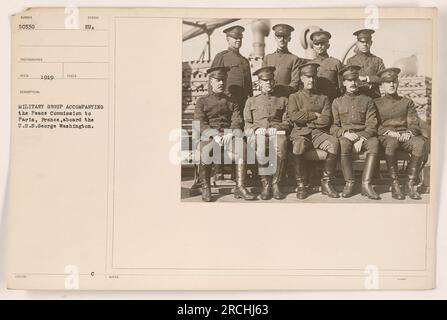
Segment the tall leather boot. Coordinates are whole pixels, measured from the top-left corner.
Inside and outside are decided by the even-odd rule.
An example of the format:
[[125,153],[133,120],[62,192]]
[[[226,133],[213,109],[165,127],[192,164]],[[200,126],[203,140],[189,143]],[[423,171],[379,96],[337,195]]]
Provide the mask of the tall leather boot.
[[380,200],[379,196],[375,191],[371,184],[372,180],[372,177],[376,168],[377,163],[379,160],[378,154],[372,154],[368,153],[365,162],[365,166],[363,170],[361,192],[362,196],[365,196],[373,200]]
[[241,163],[243,164],[236,164],[236,186],[234,190],[234,197],[238,199],[243,198],[241,199],[248,200],[253,200],[257,197],[256,196],[246,189],[245,184],[246,172],[247,168],[246,163]]
[[405,196],[401,189],[398,178],[398,169],[397,160],[395,156],[396,155],[385,155],[387,165],[390,176],[392,180],[392,198],[399,200],[404,200]]
[[408,165],[408,181],[406,185],[406,191],[409,197],[414,200],[421,200],[422,198],[418,191],[417,190],[417,185],[419,174],[421,169],[422,157],[417,157],[413,155],[412,154],[410,161]]
[[206,202],[212,202],[211,191],[210,177],[211,171],[211,165],[200,164],[199,173],[201,181],[202,189],[202,200]]
[[262,188],[261,192],[260,197],[262,200],[267,200],[271,199],[272,195],[271,182],[271,176],[265,175],[260,175],[261,185],[262,183]]
[[328,153],[325,162],[325,164],[323,172],[323,177],[321,180],[321,190],[322,194],[326,195],[332,198],[339,198],[339,195],[335,190],[332,185],[332,183],[335,178],[335,173],[337,162],[337,155],[330,153]]
[[340,159],[343,176],[345,181],[345,185],[342,192],[342,196],[343,198],[347,198],[351,197],[354,193],[355,180],[354,176],[353,163],[352,155],[350,154],[344,154],[346,155],[341,155]]
[[297,184],[297,192],[296,197],[301,200],[307,198],[308,196],[308,192],[305,179],[305,162],[304,155],[294,155],[295,161],[295,176]]
[[277,166],[276,171],[273,176],[272,179],[272,186],[273,198],[277,200],[280,200],[285,198],[285,194],[281,192],[280,187],[279,189],[279,184],[286,168],[286,160],[283,160],[277,159]]

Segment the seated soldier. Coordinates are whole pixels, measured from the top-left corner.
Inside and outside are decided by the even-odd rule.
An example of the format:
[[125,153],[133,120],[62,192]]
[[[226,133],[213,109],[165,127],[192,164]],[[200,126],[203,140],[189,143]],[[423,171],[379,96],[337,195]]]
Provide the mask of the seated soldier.
[[323,150],[327,152],[327,156],[321,182],[322,193],[333,198],[338,198],[339,196],[332,186],[332,182],[334,178],[337,162],[337,156],[339,152],[339,142],[337,138],[329,134],[331,119],[331,109],[329,98],[325,95],[318,93],[316,90],[317,70],[320,64],[314,63],[307,63],[300,66],[300,79],[303,84],[303,89],[289,96],[288,115],[290,120],[294,126],[291,133],[290,138],[293,144],[293,152],[295,160],[295,173],[297,184],[297,193],[296,195],[298,199],[305,199],[308,195],[306,184],[306,171],[304,155],[306,151],[315,148]]
[[[198,99],[194,113],[194,120],[200,122],[200,127],[201,137],[200,146],[201,156],[199,170],[202,186],[202,200],[208,202],[212,200],[211,195],[210,176],[212,163],[220,163],[221,159],[221,151],[225,152],[229,150],[229,157],[236,162],[236,186],[234,190],[234,197],[249,200],[255,199],[255,196],[248,191],[245,187],[246,167],[245,154],[246,156],[246,144],[242,138],[243,134],[242,129],[243,124],[240,107],[236,102],[232,100],[224,93],[227,77],[228,67],[215,67],[207,70],[209,77],[209,94]],[[237,130],[239,130],[240,138],[237,140]]]
[[421,135],[418,116],[413,101],[409,98],[398,96],[397,91],[399,84],[398,80],[399,68],[387,68],[378,73],[385,95],[375,100],[379,116],[378,138],[385,151],[385,155],[389,173],[392,179],[392,197],[399,200],[405,199],[405,196],[400,187],[398,176],[398,169],[396,155],[396,150],[400,147],[411,153],[411,159],[408,166],[408,180],[406,189],[407,193],[411,199],[420,200],[421,197],[417,190],[417,180],[420,172],[422,159],[426,151],[426,144],[425,140]]
[[376,108],[373,99],[359,92],[359,66],[352,65],[344,68],[340,71],[346,91],[344,95],[335,99],[332,104],[333,124],[330,132],[340,139],[340,156],[343,175],[346,183],[341,196],[346,198],[353,195],[354,187],[354,180],[353,161],[352,156],[353,152],[358,153],[362,150],[366,150],[367,153],[362,176],[362,183],[361,194],[373,200],[379,200],[380,198],[373,188],[371,184],[372,177],[379,160],[379,143],[376,136],[378,122]]
[[[287,133],[290,128],[290,124],[287,118],[287,98],[280,95],[275,91],[274,86],[275,85],[274,76],[275,67],[270,66],[259,69],[252,74],[258,76],[261,94],[248,98],[244,111],[245,129],[247,134],[251,140],[255,138],[256,159],[258,163],[259,173],[262,185],[262,190],[260,196],[262,200],[268,200],[273,196],[274,199],[282,199],[286,196],[280,190],[279,184],[286,168],[287,152]],[[276,147],[272,150],[268,150],[269,143],[262,143],[267,148],[261,148],[258,143],[260,137],[271,141],[276,139]],[[268,162],[268,168],[274,168],[272,173],[266,170],[263,156],[268,152],[273,153],[274,157],[269,156],[269,160],[273,158],[273,160]],[[270,174],[263,174],[266,172]]]

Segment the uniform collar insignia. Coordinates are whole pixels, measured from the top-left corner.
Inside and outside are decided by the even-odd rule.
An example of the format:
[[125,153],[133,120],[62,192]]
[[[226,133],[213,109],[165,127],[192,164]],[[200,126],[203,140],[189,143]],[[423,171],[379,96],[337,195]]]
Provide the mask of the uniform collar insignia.
[[228,51],[231,52],[236,53],[234,54],[239,54],[239,49],[232,48],[228,48]]
[[329,57],[328,53],[327,52],[320,55],[317,55],[317,59],[318,58],[324,59]]
[[282,49],[277,48],[276,53],[280,53],[284,54],[289,53],[289,52],[288,48]]
[[372,57],[374,56],[371,52],[365,53],[359,51],[357,54],[357,55],[361,56]]
[[394,94],[385,94],[385,97],[389,99],[395,100],[399,100],[400,96],[396,93]]
[[309,89],[311,90],[304,88],[302,90],[305,95],[310,96],[316,94],[317,90],[316,92],[316,89]]
[[261,95],[268,97],[270,97],[274,94],[274,90],[273,90],[269,92],[261,92]]
[[221,92],[223,93],[217,93],[212,91],[211,94],[212,95],[213,95],[219,98],[225,97],[225,93]]
[[345,95],[351,97],[357,96],[360,95],[360,91],[359,90],[355,91],[357,92],[351,93],[346,92]]

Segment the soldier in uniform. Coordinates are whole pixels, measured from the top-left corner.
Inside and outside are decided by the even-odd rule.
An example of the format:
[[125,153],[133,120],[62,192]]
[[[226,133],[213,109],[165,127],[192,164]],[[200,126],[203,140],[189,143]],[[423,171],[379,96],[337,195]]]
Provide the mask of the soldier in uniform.
[[248,59],[242,56],[239,51],[242,45],[243,32],[245,29],[241,26],[232,26],[222,31],[226,34],[226,38],[229,48],[217,54],[212,62],[211,67],[227,67],[229,68],[226,91],[234,98],[238,101],[239,105],[243,107],[245,104],[247,97],[252,96],[253,92],[250,65]]
[[262,175],[262,164],[259,157],[260,154],[264,155],[267,150],[262,150],[256,144],[256,157],[260,171],[260,177],[262,185],[262,190],[260,196],[262,200],[269,200],[272,196],[276,199],[283,199],[285,196],[278,186],[286,168],[287,150],[287,134],[290,128],[290,124],[287,117],[287,98],[280,95],[274,90],[274,77],[275,67],[269,67],[259,68],[253,75],[258,76],[261,90],[261,94],[248,98],[244,111],[245,129],[247,134],[252,137],[272,137],[276,136],[276,150],[268,150],[275,153],[276,169],[273,175]]
[[327,52],[330,46],[329,41],[331,34],[327,31],[322,30],[314,32],[310,35],[313,44],[312,47],[317,56],[312,62],[319,64],[318,72],[317,87],[322,93],[328,97],[331,103],[337,97],[341,95],[343,86],[341,77],[339,73],[343,66],[340,60],[329,56]]
[[300,66],[300,78],[303,84],[303,89],[289,96],[288,109],[288,115],[290,120],[294,126],[291,133],[290,138],[293,144],[293,152],[295,160],[295,174],[297,182],[297,199],[305,199],[308,195],[305,179],[306,171],[304,156],[305,152],[313,148],[318,148],[327,152],[323,174],[321,182],[322,193],[333,198],[339,198],[338,194],[334,189],[331,183],[334,179],[339,149],[339,142],[337,138],[329,134],[329,131],[332,118],[331,111],[331,105],[328,97],[316,91],[317,70],[320,64],[314,63],[307,63]]
[[[234,192],[234,198],[242,198],[246,200],[252,200],[256,197],[245,188],[246,164],[245,158],[246,152],[246,144],[242,138],[237,139],[237,132],[242,136],[243,121],[241,115],[241,108],[236,102],[224,93],[228,70],[230,70],[226,67],[215,67],[207,70],[209,77],[209,86],[210,90],[209,94],[198,99],[194,112],[194,121],[200,121],[201,140],[199,145],[201,153],[201,160],[199,168],[199,173],[202,184],[202,200],[209,203],[212,199],[211,197],[210,176],[212,159],[216,158],[220,160],[221,153],[229,150],[237,152],[231,152],[230,156],[236,163],[236,186]],[[243,143],[240,150],[236,145],[233,149],[231,146],[237,143]],[[212,155],[211,161],[204,160]],[[229,131],[224,129],[234,129]],[[214,154],[216,151],[218,155]]]
[[264,57],[262,66],[272,66],[276,68],[274,81],[278,87],[277,90],[281,88],[285,97],[289,95],[289,94],[298,90],[299,82],[299,65],[306,61],[291,53],[288,49],[288,44],[291,40],[291,33],[295,30],[292,26],[285,24],[276,24],[272,29],[274,32],[275,40],[277,45],[277,49],[274,53],[268,54]]
[[379,160],[379,142],[376,136],[378,123],[376,107],[372,98],[371,98],[359,92],[359,71],[362,67],[350,65],[341,70],[344,85],[346,89],[346,93],[342,96],[334,100],[332,105],[333,123],[331,132],[334,136],[338,137],[340,142],[341,164],[343,175],[346,183],[342,193],[342,197],[348,197],[352,196],[354,187],[354,177],[352,153],[354,152],[358,153],[362,150],[367,150],[366,158],[362,176],[362,195],[375,200],[379,200],[380,198],[373,188],[371,184],[372,177]]
[[426,152],[426,144],[425,140],[421,135],[418,117],[413,100],[397,95],[399,68],[387,68],[378,73],[385,93],[381,98],[374,99],[375,101],[379,115],[378,139],[385,150],[385,155],[389,173],[392,179],[392,197],[401,200],[406,198],[400,187],[397,168],[396,150],[400,147],[411,153],[411,159],[408,166],[408,180],[406,188],[407,193],[411,199],[420,200],[421,197],[416,188],[416,184],[420,171],[422,160]]
[[369,52],[373,42],[372,39],[372,35],[375,31],[371,29],[362,29],[353,33],[353,35],[357,36],[357,40],[356,44],[357,52],[354,56],[350,57],[347,61],[347,65],[356,65],[361,67],[359,78],[361,82],[361,91],[372,98],[380,97],[380,79],[376,74],[386,68],[382,59]]

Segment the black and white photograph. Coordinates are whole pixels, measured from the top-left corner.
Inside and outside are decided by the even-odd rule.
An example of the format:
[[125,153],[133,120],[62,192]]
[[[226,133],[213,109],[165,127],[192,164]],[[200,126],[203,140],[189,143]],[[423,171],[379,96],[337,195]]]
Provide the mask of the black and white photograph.
[[[391,292],[420,291],[423,297],[442,283],[445,263],[443,219],[445,121],[442,48],[438,46],[441,10],[432,6],[382,7],[373,4],[282,8],[273,2],[270,8],[253,8],[173,7],[30,7],[10,16],[10,64],[8,115],[11,136],[4,211],[7,217],[2,234],[5,264],[3,285],[10,296],[25,290],[81,293],[115,291],[126,296],[131,291],[187,294],[222,295],[238,299],[254,293],[262,299],[303,297],[325,290],[328,297],[336,297],[336,289],[357,298],[364,293],[379,299]],[[195,313],[188,302],[175,311],[178,318]],[[253,317],[264,309],[249,307],[247,312]],[[220,311],[207,309],[210,316]]]
[[247,201],[301,203],[428,203],[430,188],[430,151],[432,60],[432,25],[430,20],[392,19],[336,19],[323,20],[237,19],[183,19],[182,84],[182,156],[181,191],[182,202],[242,202]]

